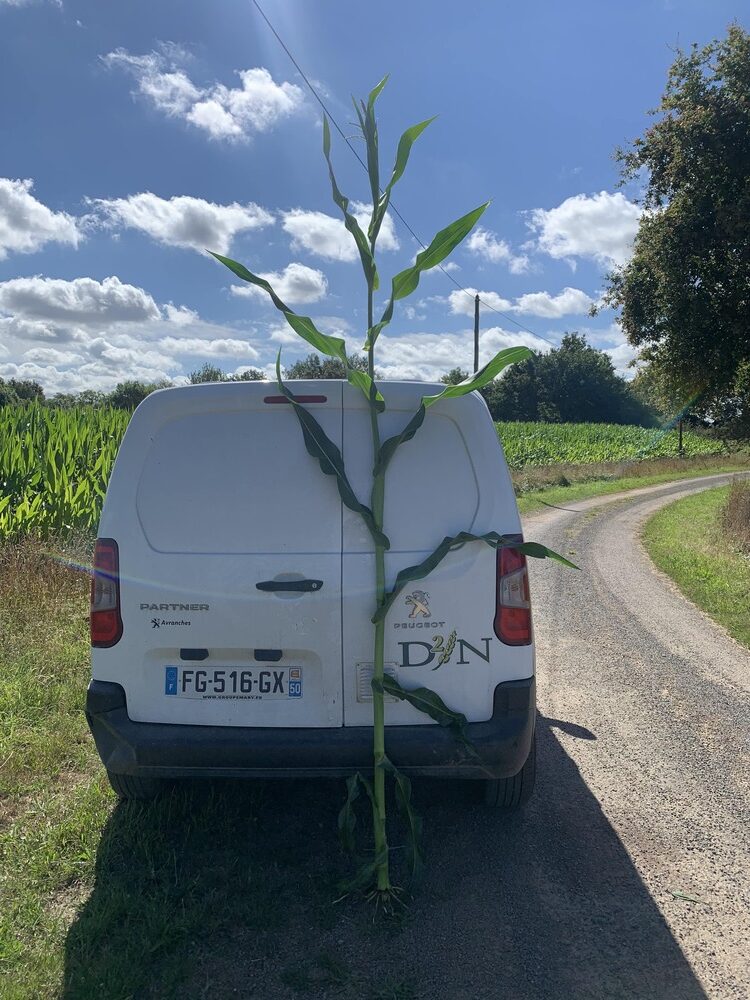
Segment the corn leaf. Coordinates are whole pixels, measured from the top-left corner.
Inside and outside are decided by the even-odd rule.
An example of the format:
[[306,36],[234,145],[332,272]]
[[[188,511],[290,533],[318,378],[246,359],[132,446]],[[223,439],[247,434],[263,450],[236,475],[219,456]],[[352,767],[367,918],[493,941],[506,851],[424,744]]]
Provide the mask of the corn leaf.
[[382,195],[378,198],[377,205],[368,233],[371,240],[377,237],[389,204],[392,190],[405,171],[413,144],[425,129],[435,120],[435,116],[416,124],[405,130],[399,141],[394,165],[391,177]]
[[328,356],[338,358],[348,367],[345,344],[343,339],[321,333],[310,318],[296,314],[281,300],[267,280],[253,273],[240,263],[216,253],[209,251],[212,256],[243,280],[265,290],[278,310],[282,312],[287,322],[295,332],[317,350]]
[[446,536],[431,554],[420,563],[403,569],[398,573],[392,590],[387,591],[372,620],[376,624],[384,618],[398,595],[408,584],[428,576],[449,553],[458,550],[468,542],[481,541],[493,548],[512,547],[534,558],[551,558],[570,568],[579,569],[576,565],[541,543],[531,542],[521,542],[511,537],[501,535],[494,531],[479,535],[468,532],[462,532],[453,536]]
[[369,349],[374,344],[383,328],[391,321],[395,302],[411,294],[417,287],[422,273],[440,264],[468,235],[486,209],[489,203],[485,203],[438,232],[427,248],[419,253],[414,264],[395,275],[392,281],[391,296],[379,323],[369,329],[365,349]]
[[424,859],[421,848],[422,834],[422,822],[421,818],[414,809],[412,803],[412,788],[410,779],[399,771],[386,755],[379,765],[394,777],[396,788],[396,796],[398,805],[407,829],[411,877],[416,878],[420,873],[424,864]]
[[527,347],[520,346],[503,349],[477,372],[455,385],[449,385],[439,393],[432,396],[426,396],[422,398],[422,403],[426,408],[443,399],[459,397],[482,388],[496,377],[502,370],[508,366],[533,356],[533,352]]
[[279,389],[292,405],[302,428],[304,443],[309,455],[317,460],[323,473],[335,477],[339,494],[344,504],[350,509],[360,514],[376,543],[388,549],[391,543],[385,534],[377,528],[372,511],[358,500],[349,482],[340,450],[328,437],[321,426],[311,413],[298,403],[295,397],[282,382],[280,360],[281,352],[277,355],[276,372]]
[[386,85],[389,79],[389,74],[386,74],[376,86],[372,90],[368,96],[367,109],[371,113],[373,112],[375,103],[378,97]]
[[380,855],[376,855],[373,860],[362,865],[351,879],[343,881],[338,884],[338,889],[345,895],[352,893],[361,891],[370,887],[375,880],[376,873],[379,867],[387,861],[387,850],[384,850]]
[[350,383],[361,390],[370,403],[379,413],[385,411],[385,400],[373,381],[367,373],[351,368],[347,368],[347,378]]
[[371,683],[374,691],[381,690],[385,693],[408,703],[437,722],[440,726],[449,730],[457,741],[473,758],[478,756],[466,733],[467,719],[462,713],[450,710],[437,693],[425,687],[410,689],[404,689],[396,679],[386,674],[380,683],[373,678]]
[[385,441],[381,446],[373,474],[378,475],[383,473],[400,445],[412,439],[424,421],[427,408],[442,399],[458,397],[480,388],[492,381],[505,367],[531,356],[532,352],[527,347],[512,347],[500,352],[478,372],[457,385],[449,386],[438,394],[422,397],[420,406],[403,430]]
[[358,249],[364,273],[368,283],[372,282],[372,287],[377,290],[379,282],[374,259],[367,239],[355,217],[348,211],[349,200],[343,195],[338,186],[333,169],[330,156],[331,144],[330,129],[327,117],[323,118],[323,148],[328,167],[333,199],[342,212],[346,229],[350,232],[354,239]]
[[369,781],[358,772],[346,779],[347,797],[338,817],[338,827],[342,848],[348,853],[354,854],[356,849],[355,839],[356,815],[354,808],[354,803],[359,798],[360,789],[364,788],[374,808],[374,795],[372,787]]
[[423,402],[402,431],[383,442],[380,448],[374,470],[374,477],[383,474],[397,449],[403,443],[412,439],[423,422],[427,412]]

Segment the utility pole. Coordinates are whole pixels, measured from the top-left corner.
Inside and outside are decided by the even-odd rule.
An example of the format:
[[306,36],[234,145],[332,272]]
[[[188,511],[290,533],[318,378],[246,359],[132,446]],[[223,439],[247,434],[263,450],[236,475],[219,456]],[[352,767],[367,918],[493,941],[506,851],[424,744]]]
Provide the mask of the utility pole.
[[475,374],[479,368],[479,313],[480,299],[479,294],[476,294],[474,304],[474,359],[473,370]]

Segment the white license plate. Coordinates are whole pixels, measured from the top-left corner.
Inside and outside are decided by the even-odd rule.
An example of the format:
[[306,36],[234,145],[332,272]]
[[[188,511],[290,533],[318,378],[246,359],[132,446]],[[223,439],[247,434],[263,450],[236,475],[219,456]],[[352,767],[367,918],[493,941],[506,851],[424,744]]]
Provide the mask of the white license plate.
[[302,697],[302,667],[237,667],[233,666],[193,667],[166,665],[164,695],[203,700],[276,700]]

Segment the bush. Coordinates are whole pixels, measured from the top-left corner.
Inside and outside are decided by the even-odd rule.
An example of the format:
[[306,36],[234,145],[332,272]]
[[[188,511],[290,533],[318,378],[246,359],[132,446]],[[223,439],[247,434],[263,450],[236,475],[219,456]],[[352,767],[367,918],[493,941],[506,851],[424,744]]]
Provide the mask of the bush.
[[750,482],[742,481],[734,481],[730,489],[721,516],[721,525],[726,538],[730,545],[741,552],[750,555]]

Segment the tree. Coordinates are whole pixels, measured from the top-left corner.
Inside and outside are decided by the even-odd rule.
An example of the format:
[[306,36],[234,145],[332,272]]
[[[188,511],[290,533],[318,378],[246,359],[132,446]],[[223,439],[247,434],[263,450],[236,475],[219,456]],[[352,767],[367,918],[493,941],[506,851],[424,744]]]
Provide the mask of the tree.
[[238,374],[228,374],[216,366],[209,363],[205,363],[201,368],[190,373],[189,378],[191,384],[264,380],[266,377],[263,372],[250,368]]
[[503,376],[486,387],[483,393],[494,419],[560,422],[594,422],[654,424],[656,417],[650,408],[633,395],[626,381],[617,375],[609,355],[589,345],[585,337],[575,333],[566,333],[559,347],[544,354],[536,355],[511,367]]
[[7,382],[0,378],[0,406],[5,406],[18,405],[19,399],[17,394],[12,386]]
[[75,405],[82,406],[88,406],[99,407],[105,404],[106,400],[105,394],[99,391],[91,389],[86,389],[77,394]]
[[539,419],[537,372],[538,357],[532,357],[511,367],[501,379],[495,380],[485,387],[483,394],[494,420],[535,421]]
[[469,373],[465,371],[458,366],[456,366],[440,378],[440,380],[443,384],[452,385],[458,384],[468,377]]
[[194,371],[189,374],[189,380],[191,384],[213,383],[226,381],[228,377],[226,373],[216,366],[206,362],[201,368]]
[[6,383],[15,393],[20,402],[30,402],[37,401],[42,402],[44,399],[44,394],[43,387],[37,382],[33,380],[21,380],[11,379]]
[[713,416],[731,399],[739,400],[740,411],[750,408],[746,371],[750,361],[750,80],[750,34],[733,24],[724,39],[678,54],[670,70],[665,92],[655,113],[659,119],[627,151],[617,150],[624,180],[645,177],[646,183],[642,214],[631,261],[609,274],[605,303],[620,310],[622,325],[630,343],[641,349],[641,356],[683,406],[694,403],[703,414]]
[[130,410],[134,409],[152,392],[158,389],[170,387],[171,383],[164,381],[156,383],[145,383],[134,380],[129,380],[118,384],[114,390],[106,396],[106,401],[113,407]]
[[[328,357],[322,358],[318,353],[312,353],[292,364],[285,372],[285,378],[290,379],[347,379],[347,374],[343,362],[337,358]],[[362,355],[349,355],[348,360],[348,368],[358,371],[367,372],[367,358]]]

